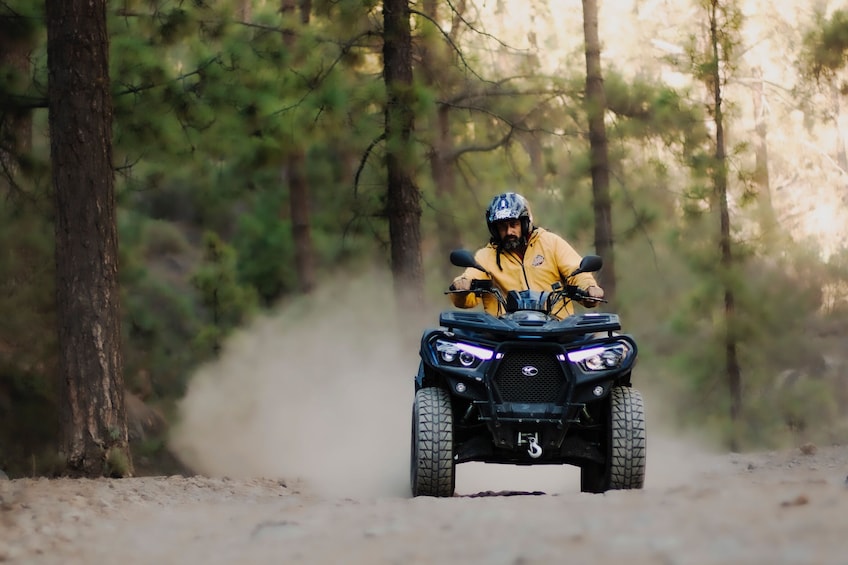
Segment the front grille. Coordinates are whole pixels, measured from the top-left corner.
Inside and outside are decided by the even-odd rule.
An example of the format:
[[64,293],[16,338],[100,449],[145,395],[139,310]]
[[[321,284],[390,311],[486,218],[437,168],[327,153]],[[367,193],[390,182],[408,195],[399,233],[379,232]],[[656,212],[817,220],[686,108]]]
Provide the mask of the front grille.
[[[493,380],[502,402],[528,403],[540,403],[555,402],[560,400],[564,379],[564,373],[554,354],[549,352],[523,351],[518,351],[506,354],[499,366]],[[525,375],[523,371],[524,367],[535,367],[539,372],[533,376]]]

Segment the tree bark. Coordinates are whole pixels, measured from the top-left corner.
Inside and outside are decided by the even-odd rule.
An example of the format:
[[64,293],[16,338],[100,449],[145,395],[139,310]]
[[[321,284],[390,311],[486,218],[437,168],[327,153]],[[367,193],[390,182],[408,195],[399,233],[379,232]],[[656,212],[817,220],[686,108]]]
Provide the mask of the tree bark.
[[384,79],[388,95],[385,111],[387,185],[387,211],[391,244],[391,266],[399,312],[417,309],[423,303],[423,274],[421,250],[420,218],[421,214],[420,193],[412,178],[413,160],[411,137],[414,126],[412,75],[412,63],[410,13],[408,0],[385,0],[383,4],[384,26]]
[[128,444],[122,366],[116,211],[111,143],[112,107],[109,72],[109,41],[106,24],[106,0],[47,0],[46,7],[48,42],[48,100],[53,189],[55,194],[55,236],[56,286],[60,389],[62,393],[61,436],[69,473],[86,476],[127,476],[132,474],[132,462]]
[[606,100],[601,68],[601,51],[598,27],[598,6],[596,0],[583,0],[583,12],[585,51],[587,73],[586,86],[586,103],[589,126],[589,132],[595,225],[595,243],[596,251],[604,260],[604,267],[598,276],[599,284],[605,289],[605,296],[611,305],[615,304],[616,290],[615,262],[611,212],[608,148],[605,127]]
[[[722,97],[723,97],[720,64],[718,18],[719,0],[711,0],[710,9],[710,37],[713,63],[711,77],[714,115],[716,131],[715,136],[715,164],[713,176],[715,196],[718,203],[720,220],[720,260],[724,293],[725,334],[724,340],[726,372],[730,398],[730,420],[735,423],[740,419],[742,402],[741,371],[738,358],[738,347],[735,331],[735,296],[730,280],[734,262],[732,245],[728,197],[728,183],[723,120]],[[731,448],[737,449],[735,435],[731,440]]]
[[[298,286],[301,292],[307,294],[315,288],[315,256],[311,234],[311,213],[310,208],[311,192],[305,172],[306,168],[306,157],[304,149],[296,139],[285,158],[282,174],[289,187],[289,206],[292,234],[294,245],[295,264],[298,280]],[[281,0],[281,10],[284,16],[292,15],[300,5],[301,14],[300,23],[304,25],[308,24],[310,17],[310,3],[302,0]],[[291,53],[296,47],[297,32],[291,28],[287,28],[283,30],[284,43]]]

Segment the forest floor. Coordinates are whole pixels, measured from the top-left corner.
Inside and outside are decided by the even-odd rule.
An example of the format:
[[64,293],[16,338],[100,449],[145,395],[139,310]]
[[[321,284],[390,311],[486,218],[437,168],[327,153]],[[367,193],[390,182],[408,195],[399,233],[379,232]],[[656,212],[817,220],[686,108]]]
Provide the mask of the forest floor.
[[454,563],[519,564],[560,562],[706,564],[846,564],[845,517],[848,513],[848,447],[833,446],[747,454],[714,454],[699,452],[675,441],[654,439],[645,489],[593,495],[579,493],[577,472],[571,468],[537,468],[468,464],[458,466],[457,496],[444,499],[414,498],[387,483],[384,492],[344,495],[310,484],[308,480],[207,478],[182,476],[87,480],[61,479],[22,479],[0,481],[0,562],[83,564],[110,563]]

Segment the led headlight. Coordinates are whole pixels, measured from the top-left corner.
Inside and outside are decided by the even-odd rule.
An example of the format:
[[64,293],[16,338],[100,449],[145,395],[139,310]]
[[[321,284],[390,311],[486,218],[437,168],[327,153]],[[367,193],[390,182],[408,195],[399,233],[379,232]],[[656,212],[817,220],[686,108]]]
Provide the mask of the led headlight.
[[620,367],[632,352],[630,345],[622,341],[583,350],[572,351],[568,353],[568,359],[573,362],[577,363],[585,371],[601,371],[613,369]]
[[480,365],[483,361],[491,359],[495,353],[491,350],[469,344],[458,342],[451,342],[439,339],[433,343],[438,361],[443,364],[466,368],[474,368]]
[[459,361],[462,366],[466,367],[470,367],[475,364],[475,362],[478,358],[470,353],[466,351],[461,351],[459,355]]

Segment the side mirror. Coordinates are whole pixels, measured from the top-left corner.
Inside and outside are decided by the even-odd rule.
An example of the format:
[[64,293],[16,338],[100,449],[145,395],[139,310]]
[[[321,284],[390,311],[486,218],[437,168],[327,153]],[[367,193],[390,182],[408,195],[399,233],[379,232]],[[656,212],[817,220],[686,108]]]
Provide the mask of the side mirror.
[[450,260],[453,265],[460,267],[471,267],[479,270],[485,273],[488,273],[482,266],[477,263],[472,252],[464,249],[459,249],[451,252],[450,255]]
[[579,266],[576,270],[572,272],[570,276],[574,276],[581,273],[588,272],[597,272],[603,267],[603,261],[601,257],[596,255],[588,255],[583,257]]

